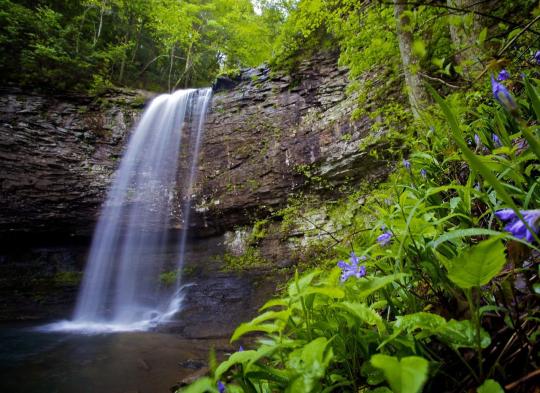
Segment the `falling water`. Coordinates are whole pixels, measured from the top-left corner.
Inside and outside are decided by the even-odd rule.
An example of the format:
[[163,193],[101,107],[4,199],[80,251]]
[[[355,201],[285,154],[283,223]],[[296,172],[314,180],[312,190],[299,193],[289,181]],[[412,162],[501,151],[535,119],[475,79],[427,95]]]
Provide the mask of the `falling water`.
[[[49,325],[50,330],[120,331],[125,330],[142,330],[155,325],[165,318],[169,318],[177,312],[181,303],[180,280],[172,293],[164,293],[159,277],[164,265],[150,257],[162,254],[168,241],[170,221],[173,211],[177,209],[179,190],[185,189],[183,212],[183,229],[179,238],[178,272],[183,263],[189,220],[189,212],[195,178],[205,116],[211,96],[211,89],[189,89],[159,96],[152,101],[130,139],[97,224],[73,320]],[[185,139],[189,140],[189,170],[184,179],[178,179],[179,154]],[[189,138],[182,137],[186,130],[190,131]]]

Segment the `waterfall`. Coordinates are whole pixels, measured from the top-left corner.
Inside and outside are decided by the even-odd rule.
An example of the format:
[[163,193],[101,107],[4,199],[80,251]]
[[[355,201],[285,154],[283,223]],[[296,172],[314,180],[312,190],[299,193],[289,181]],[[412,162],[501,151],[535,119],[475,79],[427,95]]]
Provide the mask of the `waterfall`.
[[[159,96],[152,101],[133,133],[109,191],[95,231],[74,315],[72,321],[48,325],[53,330],[119,331],[128,330],[144,330],[177,313],[181,304],[180,273],[174,290],[164,290],[160,282],[160,275],[163,271],[163,261],[154,260],[163,253],[169,239],[170,221],[180,202],[183,206],[183,228],[178,239],[177,269],[179,273],[184,261],[193,187],[195,181],[205,117],[211,96],[211,89],[189,89]],[[188,151],[187,174],[180,180],[178,175],[181,162],[180,151]]]

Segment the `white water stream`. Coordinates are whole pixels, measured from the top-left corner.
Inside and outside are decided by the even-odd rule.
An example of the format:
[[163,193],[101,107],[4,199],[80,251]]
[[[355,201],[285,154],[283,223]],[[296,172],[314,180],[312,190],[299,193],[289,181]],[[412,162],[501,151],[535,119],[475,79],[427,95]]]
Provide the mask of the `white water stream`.
[[[143,115],[130,140],[112,184],[95,230],[91,248],[73,319],[48,325],[43,329],[50,331],[68,331],[97,332],[145,330],[171,318],[180,310],[183,296],[179,273],[184,261],[193,183],[196,179],[197,165],[206,114],[211,97],[211,89],[190,89],[162,95],[154,99]],[[160,280],[163,264],[151,257],[162,254],[168,241],[170,221],[174,211],[180,210],[178,194],[182,188],[187,190],[183,198],[183,229],[178,238],[178,261],[176,287],[165,289]],[[185,179],[178,179],[181,146],[185,132],[190,132],[187,158],[188,173]]]

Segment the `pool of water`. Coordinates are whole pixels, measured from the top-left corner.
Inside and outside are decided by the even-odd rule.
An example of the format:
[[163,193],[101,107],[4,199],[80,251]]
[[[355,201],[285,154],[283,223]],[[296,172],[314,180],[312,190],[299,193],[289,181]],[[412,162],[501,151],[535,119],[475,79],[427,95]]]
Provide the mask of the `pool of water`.
[[143,393],[164,393],[174,391],[174,386],[184,379],[203,370],[210,348],[215,348],[220,355],[232,350],[226,339],[185,339],[173,334],[154,332],[125,332],[91,335],[69,333],[41,332],[35,326],[6,324],[0,326],[0,392],[5,393]]

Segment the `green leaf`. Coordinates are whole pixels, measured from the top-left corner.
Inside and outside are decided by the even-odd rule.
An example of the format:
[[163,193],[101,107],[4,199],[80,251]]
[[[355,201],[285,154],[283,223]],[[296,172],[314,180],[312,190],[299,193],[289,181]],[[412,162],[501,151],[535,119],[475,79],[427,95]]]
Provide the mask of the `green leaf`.
[[333,352],[331,347],[327,351],[328,341],[325,337],[319,337],[291,353],[287,362],[287,366],[298,373],[298,376],[289,387],[287,391],[294,392],[311,392],[313,388],[317,384],[319,379],[323,377],[329,364],[333,357]]
[[335,305],[335,307],[343,309],[361,321],[369,325],[373,326],[377,326],[379,333],[386,333],[386,328],[382,319],[380,315],[363,303],[343,302]]
[[396,357],[380,354],[376,354],[371,357],[371,362],[373,366],[383,370],[385,377],[394,393],[416,393],[421,392],[423,386],[427,379],[428,367],[429,364],[427,360],[421,357],[412,356],[403,358],[399,361]]
[[369,385],[378,385],[384,381],[384,374],[381,369],[377,368],[372,365],[370,361],[367,361],[362,364],[361,369],[361,374],[366,380]]
[[367,277],[361,280],[358,280],[356,286],[358,290],[357,295],[360,298],[364,298],[370,295],[380,289],[393,282],[402,279],[408,275],[401,273],[380,277]]
[[426,56],[427,52],[425,45],[425,43],[421,40],[415,40],[413,44],[413,53],[420,58],[422,58]]
[[504,245],[499,237],[493,237],[467,249],[466,251],[450,261],[450,266],[448,266],[448,278],[459,287],[463,289],[468,289],[474,287],[479,287],[486,284],[501,271],[506,262],[505,249]]
[[275,324],[262,324],[254,325],[250,323],[241,323],[234,332],[231,338],[231,342],[238,340],[242,336],[248,333],[254,332],[258,332],[273,333],[279,330],[281,328]]
[[487,37],[488,30],[486,26],[480,33],[478,37],[478,42],[481,46],[484,43]]
[[504,235],[504,233],[488,229],[478,228],[468,228],[466,229],[459,229],[448,232],[445,233],[436,239],[428,243],[429,247],[437,248],[441,244],[447,241],[452,240],[458,238],[470,237],[475,236],[483,236],[487,235],[498,236]]
[[446,324],[446,320],[442,316],[426,312],[420,312],[416,313],[402,316],[397,316],[396,321],[394,325],[397,329],[406,331],[409,333],[411,333],[418,329],[423,330],[428,330],[432,332],[436,332],[440,328]]
[[[453,319],[449,321],[435,333],[443,341],[455,349],[464,348],[475,348],[477,344],[476,341],[476,329],[469,320],[457,321]],[[480,330],[480,346],[483,348],[487,348],[491,343],[490,335],[482,327]]]
[[268,301],[259,309],[259,311],[263,311],[269,308],[281,306],[282,307],[287,307],[289,304],[288,300],[284,299],[272,299]]
[[258,356],[257,351],[251,350],[244,350],[246,351],[237,352],[233,353],[227,360],[222,362],[217,368],[215,372],[215,378],[218,379],[231,367],[236,364],[245,364],[253,359],[253,358]]
[[502,387],[501,387],[499,383],[492,379],[488,379],[477,389],[477,393],[504,393],[504,391]]
[[194,393],[211,392],[213,393],[218,391],[216,385],[212,379],[208,377],[203,378],[199,379],[195,382],[189,386],[178,391],[178,393]]
[[289,284],[288,291],[289,296],[292,297],[300,295],[300,296],[304,295],[304,291],[311,283],[316,276],[320,274],[320,270],[315,270],[299,278],[296,273],[294,280]]
[[528,96],[531,101],[533,109],[536,115],[537,120],[540,120],[540,98],[538,93],[534,86],[530,83],[529,78],[525,78],[525,85],[526,91]]
[[334,287],[309,287],[304,293],[305,296],[312,294],[318,294],[326,296],[337,299],[342,298],[345,296],[345,292],[340,288]]

